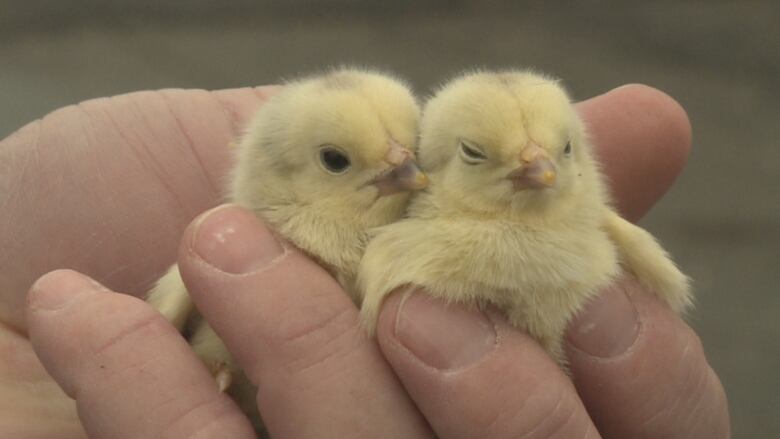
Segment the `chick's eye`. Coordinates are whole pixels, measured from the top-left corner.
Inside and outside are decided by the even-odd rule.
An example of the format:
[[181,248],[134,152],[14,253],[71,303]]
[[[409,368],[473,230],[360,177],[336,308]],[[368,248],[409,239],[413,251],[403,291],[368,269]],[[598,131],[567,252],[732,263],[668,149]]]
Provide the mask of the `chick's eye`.
[[350,168],[351,164],[349,157],[344,153],[333,147],[323,147],[320,151],[319,155],[320,161],[327,171],[334,174],[341,174],[345,172]]
[[460,148],[461,156],[464,161],[469,164],[477,164],[483,162],[487,159],[486,155],[479,150],[475,147],[470,145],[463,141],[460,141]]
[[570,140],[565,146],[563,152],[566,155],[570,155],[572,149]]

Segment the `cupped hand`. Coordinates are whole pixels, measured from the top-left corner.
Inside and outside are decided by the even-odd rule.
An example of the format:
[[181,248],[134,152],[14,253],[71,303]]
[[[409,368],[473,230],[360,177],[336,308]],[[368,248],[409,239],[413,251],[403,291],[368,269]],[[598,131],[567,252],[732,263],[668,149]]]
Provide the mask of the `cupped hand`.
[[[384,307],[378,332],[379,348],[359,330],[357,312],[333,281],[317,266],[285,244],[274,241],[259,222],[237,207],[222,207],[201,217],[186,231],[178,260],[197,304],[260,388],[258,402],[270,431],[280,437],[428,437],[434,431],[441,437],[724,437],[728,435],[728,412],[720,383],[707,364],[696,337],[684,323],[629,280],[605,293],[573,323],[568,339],[574,386],[527,336],[509,328],[497,314],[473,315],[415,295],[402,305],[392,297]],[[181,338],[141,301],[110,292],[73,272],[58,272],[41,279],[31,291],[28,318],[31,337],[45,366],[76,402],[85,428],[97,437],[212,435],[229,431],[233,437],[251,437],[246,422],[215,388]],[[645,87],[631,85],[579,104],[609,175],[619,209],[630,218],[639,218],[663,193],[683,166],[690,140],[685,113],[666,96]],[[168,182],[177,171],[176,162],[150,158],[176,147],[158,142],[140,126],[140,133],[121,137],[129,141],[141,139],[147,162],[145,178],[156,176],[158,199],[173,195],[165,217],[137,215],[139,237],[145,224],[156,225],[152,239],[137,240],[132,227],[112,231],[111,223],[102,224],[107,237],[92,234],[95,268],[85,263],[84,239],[71,241],[73,262],[85,264],[81,269],[120,292],[143,292],[152,276],[137,266],[160,271],[169,262],[154,254],[166,239],[159,229],[175,235],[187,216],[218,199],[204,175],[218,176],[227,167],[227,152],[219,145],[206,143],[201,148],[215,155],[177,185]],[[12,326],[24,334],[25,323],[18,315],[22,294],[3,298]],[[100,261],[117,248],[137,248],[133,256],[153,257],[151,263],[117,254],[120,270]],[[111,213],[91,209],[92,216],[74,205],[72,216],[99,227]],[[112,183],[132,191],[144,178],[118,174],[102,175],[121,179]],[[29,356],[28,366],[38,368],[22,335],[17,335],[15,349]],[[446,344],[434,335],[456,330],[462,343]],[[87,123],[82,125],[83,138],[101,138],[100,130]],[[112,130],[123,131],[122,112],[110,116]],[[187,119],[180,116],[173,132],[189,132]],[[49,298],[67,299],[67,304],[50,311]],[[196,140],[190,135],[179,143],[178,155]],[[230,230],[233,238],[223,245],[214,236]],[[70,199],[90,204],[98,201],[83,193]],[[87,181],[96,178],[88,168],[76,173]],[[133,209],[115,206],[121,191],[103,209]],[[39,257],[40,248],[28,248],[25,258]],[[41,258],[50,265],[67,262],[56,258]],[[59,232],[78,233],[86,228],[64,228]],[[224,145],[232,129],[224,126]],[[44,203],[25,207],[31,213]],[[28,226],[34,233],[45,223]],[[180,111],[198,111],[194,105]],[[232,120],[229,111],[221,121]]]
[[174,260],[181,231],[197,214],[219,203],[223,175],[230,165],[229,143],[239,132],[244,122],[262,103],[274,87],[209,92],[200,90],[171,90],[137,93],[93,100],[62,108],[18,130],[0,143],[0,315],[0,437],[49,438],[77,438],[86,436],[75,412],[75,405],[45,371],[29,343],[24,308],[28,288],[39,276],[58,268],[71,268],[87,274],[115,290],[141,296]]

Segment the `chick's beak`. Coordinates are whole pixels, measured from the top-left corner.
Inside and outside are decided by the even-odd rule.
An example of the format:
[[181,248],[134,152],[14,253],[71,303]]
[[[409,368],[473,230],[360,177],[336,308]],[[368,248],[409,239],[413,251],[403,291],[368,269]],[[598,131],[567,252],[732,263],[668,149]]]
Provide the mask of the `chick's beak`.
[[391,195],[400,192],[418,190],[425,188],[428,184],[428,178],[419,168],[414,160],[413,153],[396,142],[391,140],[389,149],[384,159],[391,167],[369,182],[378,188],[380,196]]
[[555,183],[556,179],[556,167],[545,150],[531,141],[519,154],[520,167],[513,171],[507,176],[512,182],[515,190],[534,189],[540,189],[552,187]]

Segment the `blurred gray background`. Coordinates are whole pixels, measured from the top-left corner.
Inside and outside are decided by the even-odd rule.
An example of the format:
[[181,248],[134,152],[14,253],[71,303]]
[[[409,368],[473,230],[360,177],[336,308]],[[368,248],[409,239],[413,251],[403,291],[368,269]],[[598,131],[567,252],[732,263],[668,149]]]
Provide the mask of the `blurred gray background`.
[[420,93],[425,93],[447,76],[469,67],[533,66],[563,78],[576,98],[582,99],[626,83],[641,82],[668,92],[686,107],[693,125],[694,147],[687,169],[670,192],[641,223],[659,238],[696,282],[698,308],[690,318],[728,392],[735,438],[770,438],[780,434],[780,293],[780,196],[780,2],[620,2],[594,1],[541,6],[517,2],[436,0],[414,1],[295,0],[277,3],[257,0],[191,0],[184,2],[141,0],[0,0],[0,137],[58,107],[95,97],[145,89],[172,87],[210,89],[274,83],[283,78],[344,62],[387,68],[409,78]]

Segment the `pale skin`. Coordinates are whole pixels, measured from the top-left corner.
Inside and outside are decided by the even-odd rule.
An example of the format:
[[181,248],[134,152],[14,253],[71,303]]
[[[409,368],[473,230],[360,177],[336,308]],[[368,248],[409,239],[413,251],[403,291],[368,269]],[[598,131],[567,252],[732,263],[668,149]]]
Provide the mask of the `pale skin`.
[[[366,338],[358,324],[358,311],[327,273],[299,252],[284,250],[252,216],[235,206],[213,209],[185,227],[196,214],[218,203],[218,188],[229,163],[227,142],[271,90],[264,88],[214,92],[178,91],[136,93],[61,109],[0,142],[0,204],[4,212],[0,229],[0,431],[2,437],[48,438],[111,437],[250,437],[254,435],[240,411],[217,390],[212,378],[171,326],[142,301],[121,293],[141,295],[171,262],[183,229],[178,261],[196,304],[261,391],[258,402],[271,433],[282,438],[333,437],[460,437],[728,438],[729,420],[725,395],[692,330],[654,297],[627,280],[606,291],[569,328],[566,348],[574,385],[529,337],[509,327],[499,315],[447,307],[416,294],[401,306],[398,294],[388,300],[380,315],[376,341]],[[628,86],[578,104],[610,179],[620,212],[632,221],[641,217],[665,192],[684,164],[690,144],[690,128],[684,112],[673,100],[646,86]],[[55,271],[29,288],[39,275],[60,267],[74,268],[102,282],[111,292],[74,271]]]

